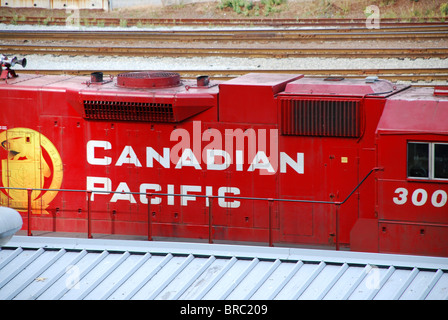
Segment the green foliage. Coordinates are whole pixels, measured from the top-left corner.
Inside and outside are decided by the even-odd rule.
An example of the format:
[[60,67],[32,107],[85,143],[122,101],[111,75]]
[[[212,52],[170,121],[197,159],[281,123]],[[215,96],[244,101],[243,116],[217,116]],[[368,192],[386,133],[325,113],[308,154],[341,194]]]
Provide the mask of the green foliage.
[[246,16],[250,16],[251,15],[256,16],[260,16],[260,10],[263,8],[264,15],[268,16],[270,12],[271,13],[279,12],[282,10],[278,7],[282,4],[286,2],[286,0],[261,0],[260,4],[254,4],[252,0],[222,0],[218,6],[219,9],[229,8],[238,14],[242,14]]
[[100,27],[105,27],[105,21],[103,20],[97,20],[97,26]]
[[440,5],[440,11],[443,16],[444,16],[448,15],[448,2],[446,3],[444,3]]
[[120,22],[119,23],[120,27],[126,28],[128,23],[126,19],[120,19]]

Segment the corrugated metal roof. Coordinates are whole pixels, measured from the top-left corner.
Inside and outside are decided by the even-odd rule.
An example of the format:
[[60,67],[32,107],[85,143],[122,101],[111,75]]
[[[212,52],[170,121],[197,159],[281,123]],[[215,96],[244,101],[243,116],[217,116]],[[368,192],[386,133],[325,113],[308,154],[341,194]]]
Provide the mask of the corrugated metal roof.
[[63,299],[169,299],[195,299],[236,300],[255,299],[259,300],[282,299],[286,300],[301,299],[448,299],[448,258],[442,258],[307,249],[191,243],[42,237],[15,236],[0,252],[0,300],[15,299],[44,299],[48,300]]

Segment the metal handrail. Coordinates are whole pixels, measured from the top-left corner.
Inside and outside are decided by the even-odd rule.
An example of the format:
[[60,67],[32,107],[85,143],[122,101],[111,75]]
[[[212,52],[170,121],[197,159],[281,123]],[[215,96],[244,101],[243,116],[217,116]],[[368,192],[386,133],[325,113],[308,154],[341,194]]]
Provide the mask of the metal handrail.
[[213,243],[212,232],[212,200],[221,198],[225,199],[244,200],[268,201],[269,207],[269,246],[273,246],[272,231],[272,204],[275,202],[283,202],[308,203],[334,205],[336,206],[336,229],[335,236],[336,250],[339,250],[339,207],[348,201],[349,199],[372,173],[379,170],[383,170],[383,168],[375,167],[370,170],[367,174],[348,195],[343,201],[327,201],[313,200],[291,199],[268,198],[252,197],[222,196],[185,194],[165,193],[150,193],[114,191],[94,190],[67,189],[39,188],[2,187],[0,189],[9,190],[9,189],[18,190],[26,190],[28,197],[27,214],[28,212],[28,236],[32,236],[31,227],[31,204],[32,202],[31,195],[33,191],[46,191],[69,192],[78,192],[87,194],[87,204],[88,238],[92,238],[91,225],[91,193],[120,194],[141,195],[145,195],[148,200],[148,208],[147,212],[148,218],[148,240],[152,241],[151,204],[151,198],[154,196],[176,196],[185,197],[206,198],[209,205],[209,212],[208,216],[209,220],[209,243]]

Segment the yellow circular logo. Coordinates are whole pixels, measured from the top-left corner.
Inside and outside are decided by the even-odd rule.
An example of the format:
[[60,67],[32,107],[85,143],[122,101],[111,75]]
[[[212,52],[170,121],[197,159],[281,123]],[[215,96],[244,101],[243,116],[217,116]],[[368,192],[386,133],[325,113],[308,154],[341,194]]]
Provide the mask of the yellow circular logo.
[[[2,185],[11,189],[2,189],[0,193],[0,205],[14,208],[18,210],[26,210],[28,206],[28,197],[26,188],[39,189],[58,189],[62,186],[63,170],[62,160],[57,149],[49,139],[40,133],[34,130],[26,128],[13,128],[0,133],[0,142],[1,146],[6,152],[6,156],[2,155],[1,165]],[[58,191],[34,190],[31,195],[33,213],[47,213],[46,209],[51,201],[56,197]]]

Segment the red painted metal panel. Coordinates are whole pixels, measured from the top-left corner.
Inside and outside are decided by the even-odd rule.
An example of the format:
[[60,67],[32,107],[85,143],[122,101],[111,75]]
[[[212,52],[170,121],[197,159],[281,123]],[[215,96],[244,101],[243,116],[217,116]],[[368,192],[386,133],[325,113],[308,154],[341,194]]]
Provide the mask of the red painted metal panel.
[[372,95],[372,97],[384,97],[392,93],[398,89],[402,89],[404,86],[393,84],[388,81],[381,80],[373,81],[368,81],[361,79],[354,79],[334,78],[330,77],[325,79],[319,78],[302,78],[292,82],[288,83],[285,89],[286,93],[305,95],[314,95],[349,96],[356,96],[363,97],[368,95]]
[[[0,132],[1,187],[70,189],[66,191],[34,190],[30,204],[31,230],[144,235],[150,237],[175,237],[275,243],[284,242],[310,245],[351,247],[355,250],[447,255],[445,247],[434,241],[444,241],[448,223],[445,199],[447,182],[407,178],[407,141],[424,141],[446,143],[446,98],[425,91],[407,90],[395,95],[382,90],[394,88],[389,82],[367,83],[362,80],[346,80],[335,82],[313,79],[299,79],[302,75],[266,74],[251,74],[223,83],[198,83],[184,79],[181,85],[155,89],[118,88],[113,82],[90,83],[85,77],[26,76],[0,84],[3,99]],[[1,204],[20,207],[27,228],[27,190],[1,189]],[[430,135],[428,123],[440,116],[433,128],[440,131]],[[353,190],[373,168],[377,168],[358,188]],[[422,119],[411,120],[406,111]],[[150,206],[146,197],[151,192]]]
[[446,198],[446,194],[448,194],[448,184],[413,182],[401,181],[379,181],[380,196],[382,200],[379,209],[379,218],[382,219],[398,221],[406,221],[426,223],[435,223],[448,224],[448,220]]
[[[412,89],[399,94],[387,101],[383,116],[378,126],[378,164],[385,169],[378,175],[378,190],[377,209],[379,221],[380,250],[387,252],[400,252],[416,254],[428,254],[446,256],[448,251],[447,239],[448,231],[447,199],[448,189],[448,179],[438,179],[429,175],[425,178],[408,176],[411,163],[408,157],[409,143],[420,143],[429,150],[430,145],[448,143],[448,101],[433,95],[433,90],[425,89]],[[431,150],[429,156],[429,166],[427,170],[434,171],[434,155]]]
[[448,134],[448,100],[443,96],[435,96],[433,93],[433,88],[412,88],[396,95],[387,102],[384,112],[377,129],[385,134],[389,132],[396,134],[400,132],[410,132],[408,133],[419,132]]
[[448,256],[448,245],[447,247],[448,237],[447,226],[437,225],[416,224],[404,223],[395,223],[379,222],[379,247],[381,252],[390,253],[415,254],[419,255]]
[[356,222],[354,226],[350,232],[350,249],[354,251],[373,252],[379,252],[378,225],[378,219],[359,218]]
[[278,113],[277,106],[274,100],[275,95],[283,91],[288,82],[295,80],[304,76],[302,75],[278,74],[260,74],[248,74],[238,78],[233,79],[224,83],[220,84],[219,107],[219,120],[222,122],[245,123],[259,123],[272,124],[276,123]]

